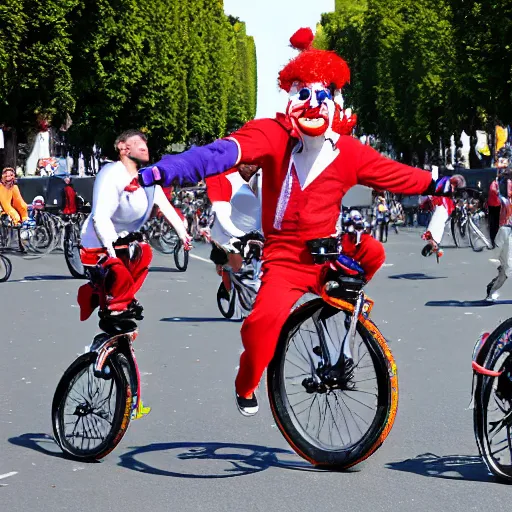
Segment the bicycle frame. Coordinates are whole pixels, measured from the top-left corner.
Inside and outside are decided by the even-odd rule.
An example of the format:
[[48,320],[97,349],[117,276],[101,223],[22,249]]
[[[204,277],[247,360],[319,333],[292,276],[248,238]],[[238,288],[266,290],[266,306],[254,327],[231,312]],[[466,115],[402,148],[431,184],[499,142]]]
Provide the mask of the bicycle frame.
[[142,405],[141,395],[140,374],[133,347],[133,343],[138,335],[138,330],[111,336],[105,333],[104,334],[107,338],[103,340],[98,347],[91,348],[91,352],[96,352],[97,356],[94,368],[94,373],[100,377],[105,377],[105,373],[104,369],[108,359],[112,357],[114,353],[118,351],[126,356],[129,366],[128,371],[130,379],[129,383],[132,393],[132,406],[131,413],[132,419],[135,419]]

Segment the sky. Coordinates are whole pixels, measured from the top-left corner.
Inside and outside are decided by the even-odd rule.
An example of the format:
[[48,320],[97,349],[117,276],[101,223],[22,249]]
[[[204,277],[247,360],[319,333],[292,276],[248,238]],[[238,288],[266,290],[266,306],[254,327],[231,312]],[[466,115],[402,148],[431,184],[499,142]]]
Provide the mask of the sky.
[[227,14],[239,17],[241,21],[246,22],[248,35],[254,36],[257,52],[258,74],[258,102],[256,118],[273,117],[277,112],[285,110],[287,102],[287,94],[279,91],[277,84],[277,77],[280,70],[291,58],[297,55],[297,51],[289,47],[289,39],[298,28],[310,26],[314,33],[322,13],[334,11],[335,0],[224,0],[224,9]]

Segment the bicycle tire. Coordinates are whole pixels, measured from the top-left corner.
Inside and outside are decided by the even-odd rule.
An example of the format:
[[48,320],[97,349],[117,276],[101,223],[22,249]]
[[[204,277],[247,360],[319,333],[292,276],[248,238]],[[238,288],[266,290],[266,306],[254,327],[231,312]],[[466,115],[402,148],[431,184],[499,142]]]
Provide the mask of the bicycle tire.
[[[218,308],[223,317],[227,319],[231,319],[234,315],[236,303],[236,290],[233,288],[230,294],[227,290],[221,281],[217,293],[217,302]],[[227,309],[222,301],[229,303]]]
[[[189,261],[189,251],[184,250],[183,243],[180,239],[176,244],[173,251],[174,260],[176,268],[181,272],[185,272],[187,270]],[[182,254],[182,260],[180,257]]]
[[97,354],[93,352],[80,355],[64,373],[56,389],[52,403],[52,424],[55,439],[65,454],[76,460],[91,461],[102,459],[112,451],[119,443],[125,434],[131,419],[132,395],[129,377],[125,371],[128,366],[125,355],[116,353],[110,357],[107,363],[111,370],[111,379],[116,387],[116,403],[110,431],[104,440],[95,448],[91,450],[80,450],[72,446],[63,434],[64,430],[64,411],[65,401],[77,376],[96,362]]
[[[69,239],[64,241],[64,256],[68,270],[72,276],[77,279],[87,279],[87,275],[83,264],[80,258],[80,251],[78,245],[73,244],[73,242]],[[70,251],[73,253],[71,258]],[[70,243],[72,246],[70,249]]]
[[12,270],[12,264],[9,258],[2,254],[0,254],[1,267],[5,268],[5,272],[2,272],[2,268],[0,268],[0,282],[6,282],[9,278],[11,276]]
[[[487,428],[488,410],[491,393],[496,392],[500,384],[499,379],[507,379],[510,383],[510,377],[505,374],[499,377],[489,376],[476,373],[474,392],[474,408],[473,412],[474,432],[480,455],[491,473],[500,479],[508,482],[512,482],[512,448],[509,431],[509,440],[508,445],[510,456],[510,464],[502,464],[493,457],[489,435]],[[508,331],[512,331],[512,317],[498,326],[489,336],[477,355],[476,362],[487,370],[498,371],[507,358],[512,360],[512,345],[508,339],[503,342],[502,337],[506,336]],[[507,414],[511,413],[511,409]]]
[[[329,307],[322,299],[314,299],[297,308],[290,316],[281,333],[274,356],[267,370],[267,390],[272,413],[280,431],[297,454],[317,466],[345,469],[355,465],[366,459],[380,447],[388,435],[393,425],[396,415],[398,403],[398,387],[395,363],[384,338],[375,325],[368,319],[358,320],[357,328],[368,349],[378,377],[378,402],[376,414],[370,427],[357,445],[335,451],[322,449],[312,444],[297,430],[287,405],[288,399],[282,391],[284,373],[283,369],[288,343],[304,322],[312,317],[320,308]],[[337,309],[341,312],[349,312],[351,305],[338,300]]]

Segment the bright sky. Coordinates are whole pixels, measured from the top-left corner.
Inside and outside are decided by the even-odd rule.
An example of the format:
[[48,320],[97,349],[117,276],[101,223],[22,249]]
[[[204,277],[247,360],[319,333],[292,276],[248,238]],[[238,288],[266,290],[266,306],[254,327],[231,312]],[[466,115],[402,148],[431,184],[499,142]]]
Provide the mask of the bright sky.
[[320,20],[321,13],[334,11],[334,0],[224,0],[224,9],[226,13],[237,17],[246,22],[248,34],[254,36],[257,50],[258,74],[258,100],[257,117],[273,117],[277,111],[284,111],[287,101],[286,93],[280,92],[277,83],[278,72],[291,58],[297,55],[297,51],[289,47],[289,39],[298,28],[309,26],[315,33],[316,25]]

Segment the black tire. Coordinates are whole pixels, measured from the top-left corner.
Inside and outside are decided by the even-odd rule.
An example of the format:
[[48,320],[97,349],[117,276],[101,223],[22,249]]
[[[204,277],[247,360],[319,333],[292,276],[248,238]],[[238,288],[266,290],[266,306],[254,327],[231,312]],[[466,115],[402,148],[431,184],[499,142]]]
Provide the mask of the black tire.
[[233,288],[231,293],[228,292],[225,287],[223,282],[221,282],[218,289],[217,294],[217,302],[218,308],[224,318],[229,319],[233,317],[235,309],[236,303],[236,290]]
[[[389,371],[395,367],[391,354],[387,356],[381,345],[365,325],[358,322],[357,329],[370,356],[376,376],[377,402],[375,413],[368,429],[363,433],[361,429],[361,438],[356,444],[350,444],[339,449],[325,449],[302,429],[288,398],[285,388],[287,378],[285,371],[286,354],[291,340],[299,331],[303,323],[312,318],[314,314],[323,308],[328,308],[325,314],[333,316],[344,312],[325,304],[322,299],[315,299],[297,308],[290,316],[281,333],[275,353],[267,371],[268,396],[276,424],[293,449],[301,456],[315,465],[342,468],[347,468],[359,463],[378,449],[391,429],[395,418],[398,399],[398,387],[395,373]],[[378,332],[375,326],[367,320],[373,331]]]
[[[110,378],[106,380],[93,376],[93,368],[96,358],[96,352],[84,354],[77,358],[65,372],[58,385],[52,403],[52,422],[55,439],[65,454],[77,460],[88,461],[98,460],[104,457],[114,449],[119,443],[127,430],[131,418],[132,395],[126,370],[128,363],[124,354],[117,353],[110,357],[106,364],[110,369]],[[113,418],[110,424],[110,430],[101,443],[93,448],[81,449],[71,444],[65,434],[65,409],[66,401],[76,381],[86,370],[88,374],[88,381],[94,379],[98,381],[111,382],[111,393],[115,385],[116,395]],[[80,420],[80,416],[75,425],[75,429]],[[99,428],[97,423],[94,428]]]
[[9,258],[8,258],[2,254],[0,254],[0,282],[6,282],[9,278],[12,272],[12,264]]
[[[499,425],[500,419],[512,415],[512,382],[510,377],[512,369],[512,346],[510,332],[512,328],[512,319],[508,319],[497,327],[489,336],[476,358],[476,362],[487,370],[497,372],[504,371],[499,377],[476,374],[474,394],[474,429],[475,437],[479,451],[490,472],[500,479],[505,481],[512,482],[512,437],[510,423],[507,427],[507,435],[506,444],[494,454],[499,452],[501,457],[509,457],[506,465],[503,459],[498,460],[493,453],[492,447],[498,434],[499,430],[491,431]],[[489,418],[489,407],[492,400],[500,409],[497,416]],[[499,403],[504,396],[509,406],[508,411],[503,410]]]
[[80,257],[80,250],[78,245],[71,240],[67,239],[69,240],[64,240],[64,255],[67,267],[70,273],[74,278],[79,279],[86,279],[88,277],[83,264]]
[[175,265],[178,270],[182,272],[186,271],[188,267],[189,257],[189,252],[184,249],[183,243],[180,239],[176,244],[173,252]]

